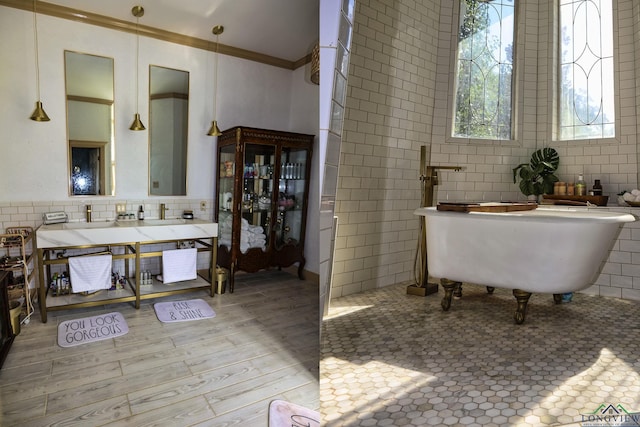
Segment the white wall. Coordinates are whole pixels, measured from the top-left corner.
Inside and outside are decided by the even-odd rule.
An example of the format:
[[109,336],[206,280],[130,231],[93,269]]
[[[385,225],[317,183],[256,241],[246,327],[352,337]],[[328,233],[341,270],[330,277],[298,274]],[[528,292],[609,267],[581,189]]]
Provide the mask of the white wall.
[[[139,113],[144,124],[148,126],[148,68],[150,64],[188,71],[190,75],[190,103],[189,107],[187,196],[183,198],[149,198],[148,193],[148,131],[134,132],[129,130],[136,107],[136,62],[135,35],[38,14],[38,28],[41,100],[51,121],[41,124],[28,119],[37,101],[32,13],[0,5],[0,35],[4,41],[0,46],[0,56],[3,60],[0,82],[3,104],[0,125],[2,132],[0,157],[4,160],[0,169],[0,228],[27,221],[39,225],[41,212],[59,209],[68,210],[74,219],[82,218],[82,204],[94,204],[94,219],[114,217],[113,203],[124,200],[132,208],[144,203],[147,216],[157,216],[159,202],[174,202],[170,207],[177,212],[190,207],[201,217],[213,218],[212,205],[216,170],[215,139],[206,135],[213,118],[213,100],[214,53],[148,38],[140,37],[139,76]],[[63,51],[70,50],[114,58],[115,89],[116,194],[114,198],[72,198],[68,196],[66,116]],[[303,80],[304,69],[293,71],[220,54],[219,61],[217,119],[221,130],[239,125],[317,134],[317,86]],[[312,211],[307,223],[317,223],[317,209]],[[207,212],[200,212],[198,200],[207,201]],[[309,253],[308,268],[314,265],[310,258],[315,254]],[[312,186],[317,186],[317,175],[312,177]]]

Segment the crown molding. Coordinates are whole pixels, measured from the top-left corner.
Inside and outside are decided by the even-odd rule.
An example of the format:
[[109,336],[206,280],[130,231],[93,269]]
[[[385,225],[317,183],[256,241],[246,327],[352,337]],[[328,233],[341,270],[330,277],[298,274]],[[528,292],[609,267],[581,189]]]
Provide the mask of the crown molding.
[[[124,21],[111,17],[87,12],[80,10],[38,1],[37,13],[120,31],[132,33],[147,37],[213,52],[261,63],[282,68],[293,70],[310,62],[310,54],[296,61],[291,61],[259,53],[222,44],[217,46],[215,42],[202,39],[143,25],[138,25],[134,22]],[[33,12],[33,2],[22,0],[0,0],[0,6],[4,6]]]

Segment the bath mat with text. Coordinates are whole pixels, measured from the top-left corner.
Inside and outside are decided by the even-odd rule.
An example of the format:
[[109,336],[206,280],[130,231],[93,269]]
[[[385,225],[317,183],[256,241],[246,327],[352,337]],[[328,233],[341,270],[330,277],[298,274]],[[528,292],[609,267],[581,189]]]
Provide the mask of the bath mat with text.
[[192,299],[194,300],[179,301],[163,302],[154,304],[154,309],[159,320],[164,323],[179,322],[205,319],[208,318],[212,318],[216,315],[214,311],[203,299]]
[[118,337],[128,333],[128,326],[122,314],[118,312],[114,312],[90,317],[68,320],[61,322],[58,326],[58,345],[64,348]]
[[270,403],[269,410],[269,427],[290,427],[295,426],[316,427],[320,427],[320,413],[293,403],[281,400],[274,400]]

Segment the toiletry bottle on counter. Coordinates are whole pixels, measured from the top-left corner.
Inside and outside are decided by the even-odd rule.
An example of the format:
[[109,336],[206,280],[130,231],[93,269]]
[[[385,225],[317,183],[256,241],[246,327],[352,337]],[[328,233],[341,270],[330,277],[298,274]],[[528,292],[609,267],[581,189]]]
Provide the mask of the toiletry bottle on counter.
[[603,189],[599,179],[596,179],[593,188],[593,195],[596,196],[602,196]]
[[144,206],[140,205],[138,213],[138,219],[140,220],[144,220],[144,212],[143,207]]
[[580,174],[578,178],[578,180],[575,184],[575,195],[580,196],[585,196],[586,194],[586,184],[584,180],[584,178],[582,174]]

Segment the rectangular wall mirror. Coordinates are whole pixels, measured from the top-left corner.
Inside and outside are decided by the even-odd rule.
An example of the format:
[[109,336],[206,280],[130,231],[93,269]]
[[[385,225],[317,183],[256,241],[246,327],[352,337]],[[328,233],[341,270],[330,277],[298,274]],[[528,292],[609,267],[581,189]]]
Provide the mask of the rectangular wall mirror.
[[71,196],[90,195],[114,195],[115,183],[114,101],[114,86],[113,59],[94,55],[65,51],[65,75],[67,110],[69,190]]
[[188,116],[189,84],[189,72],[151,65],[149,77],[149,110],[149,195],[162,195],[183,196],[187,194],[186,188]]

